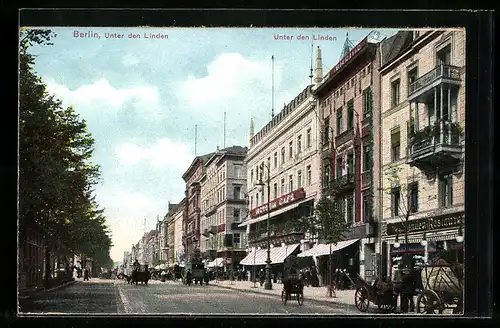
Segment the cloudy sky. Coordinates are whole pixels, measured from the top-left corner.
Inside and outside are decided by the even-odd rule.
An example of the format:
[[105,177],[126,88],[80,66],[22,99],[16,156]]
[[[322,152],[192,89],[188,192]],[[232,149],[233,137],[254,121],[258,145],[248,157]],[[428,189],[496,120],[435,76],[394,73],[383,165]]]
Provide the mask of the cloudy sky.
[[[325,36],[331,40],[312,41],[322,49],[324,75],[338,62],[347,32],[355,45],[371,32],[363,29],[320,29],[164,28],[65,28],[51,28],[57,35],[53,40],[54,46],[32,46],[31,53],[37,56],[35,70],[48,86],[48,90],[63,101],[64,106],[73,105],[82,118],[88,122],[89,129],[96,141],[93,162],[101,166],[102,180],[96,187],[97,200],[105,210],[112,233],[114,246],[110,253],[114,261],[121,260],[125,251],[138,241],[144,231],[144,218],[147,230],[154,229],[157,216],[164,216],[169,202],[176,203],[183,199],[185,185],[182,176],[196,155],[208,153],[223,145],[223,118],[226,111],[226,146],[238,145],[248,146],[250,118],[254,118],[256,131],[263,127],[271,117],[272,97],[272,55],[274,55],[275,113],[279,111],[310,83],[311,49],[312,35]],[[377,30],[383,38],[393,35],[396,30]],[[275,35],[288,35],[292,40],[276,40]],[[160,34],[169,38],[145,38],[145,35]],[[195,125],[199,134],[195,153]],[[298,35],[308,36],[310,40],[297,40]],[[122,38],[109,38],[113,34],[122,35]],[[129,38],[131,33],[140,37]]]

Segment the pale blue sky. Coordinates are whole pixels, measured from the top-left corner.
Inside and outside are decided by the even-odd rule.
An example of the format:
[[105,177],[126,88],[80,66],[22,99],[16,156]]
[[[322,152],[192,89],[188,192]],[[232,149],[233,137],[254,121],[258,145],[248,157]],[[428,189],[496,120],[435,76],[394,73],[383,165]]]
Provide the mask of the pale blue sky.
[[[35,69],[48,86],[48,90],[62,100],[64,106],[74,105],[75,109],[88,123],[89,129],[96,141],[93,162],[101,165],[102,181],[96,188],[97,201],[105,210],[113,235],[114,246],[110,253],[114,261],[122,260],[123,253],[139,240],[143,232],[144,218],[147,218],[147,230],[154,228],[157,216],[165,216],[168,202],[176,203],[183,199],[185,184],[181,177],[195,157],[194,137],[195,125],[198,125],[197,155],[208,153],[223,145],[223,111],[227,111],[226,146],[238,145],[248,146],[250,117],[254,118],[256,132],[267,123],[271,115],[271,56],[274,55],[275,113],[279,111],[309,84],[311,57],[311,40],[298,41],[297,35],[320,35],[337,38],[332,41],[314,41],[314,48],[319,45],[322,51],[324,75],[338,62],[347,32],[355,44],[363,39],[371,30],[365,29],[329,29],[171,28],[64,28],[52,28],[57,35],[53,40],[54,46],[33,47],[30,52],[37,55]],[[75,31],[99,33],[100,38],[74,38]],[[168,35],[168,39],[144,39],[144,33],[160,33]],[[105,33],[117,33],[125,35],[123,39],[105,39]],[[295,37],[291,40],[274,40],[274,34],[284,34]],[[378,30],[383,38],[393,35],[397,30]],[[141,39],[128,39],[128,33],[140,34]]]

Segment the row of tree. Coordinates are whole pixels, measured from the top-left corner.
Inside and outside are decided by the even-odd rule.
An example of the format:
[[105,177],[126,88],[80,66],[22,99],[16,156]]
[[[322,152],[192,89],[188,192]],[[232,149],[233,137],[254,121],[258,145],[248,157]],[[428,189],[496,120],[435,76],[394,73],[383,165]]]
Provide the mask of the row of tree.
[[46,280],[50,273],[49,266],[51,255],[68,256],[79,254],[89,257],[102,266],[113,265],[109,253],[112,241],[103,211],[96,202],[93,187],[99,180],[99,166],[92,164],[90,160],[94,149],[94,140],[88,131],[86,122],[76,113],[72,107],[64,108],[61,102],[48,92],[45,84],[34,72],[35,57],[29,53],[29,48],[35,44],[46,46],[52,45],[51,39],[56,35],[49,30],[22,30],[20,42],[20,70],[19,155],[19,209],[20,227],[31,227],[43,233],[46,247]]

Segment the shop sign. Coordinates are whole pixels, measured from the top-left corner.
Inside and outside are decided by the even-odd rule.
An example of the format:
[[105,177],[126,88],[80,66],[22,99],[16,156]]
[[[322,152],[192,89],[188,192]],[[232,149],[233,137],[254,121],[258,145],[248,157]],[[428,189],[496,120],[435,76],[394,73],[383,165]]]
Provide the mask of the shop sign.
[[[282,196],[274,200],[269,203],[269,207],[271,212],[280,208],[284,207],[301,199],[305,198],[305,192],[303,188],[301,188]],[[262,215],[268,213],[268,203],[265,204],[251,210],[251,217],[254,218]]]
[[367,38],[365,38],[357,45],[345,56],[340,60],[338,64],[335,65],[329,73],[329,76],[332,76],[334,74],[359,52],[364,47],[367,42]]
[[[434,230],[443,229],[460,226],[464,224],[464,215],[462,212],[461,214],[453,213],[454,214],[442,215],[442,216],[426,218],[408,221],[408,233],[423,231],[427,231]],[[387,224],[387,234],[390,235],[400,234],[400,235],[405,233],[403,221],[398,223]]]

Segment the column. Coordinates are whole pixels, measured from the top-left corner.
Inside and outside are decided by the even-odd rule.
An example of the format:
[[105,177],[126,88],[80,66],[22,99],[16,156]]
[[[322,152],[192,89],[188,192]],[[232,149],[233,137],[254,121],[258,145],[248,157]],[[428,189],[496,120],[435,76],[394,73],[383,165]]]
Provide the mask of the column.
[[391,245],[388,241],[386,244],[387,246],[385,252],[386,250],[386,263],[388,279],[389,277],[392,281],[392,275],[391,258],[390,251]]
[[431,119],[431,117],[429,117],[430,122],[433,124],[434,124],[435,120],[437,117],[437,110],[438,106],[437,99],[437,87],[434,87],[434,111],[433,116],[434,114],[434,120]]
[[443,115],[444,109],[443,111],[444,100],[443,89],[443,85],[442,85],[438,88],[440,88],[440,120],[441,118],[440,127],[440,132],[439,139],[441,144],[443,143],[444,135],[444,124]]
[[360,264],[366,260],[365,257],[365,243],[367,242],[368,238],[363,238],[360,240],[359,251],[359,264],[360,262],[359,269],[359,273],[362,278],[365,279],[365,264]]
[[415,131],[418,131],[419,129],[419,121],[418,106],[418,102],[415,102],[415,116],[414,127]]

